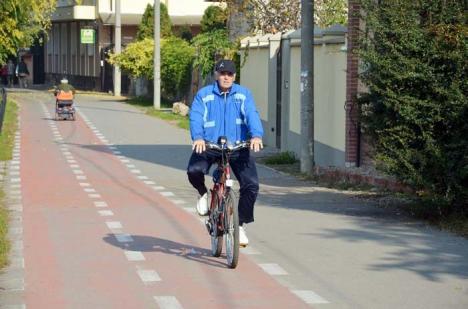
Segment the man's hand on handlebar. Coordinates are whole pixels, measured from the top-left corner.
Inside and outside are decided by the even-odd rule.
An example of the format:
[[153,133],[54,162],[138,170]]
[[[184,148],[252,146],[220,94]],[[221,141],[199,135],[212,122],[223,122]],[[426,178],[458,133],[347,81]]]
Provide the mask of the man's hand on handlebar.
[[194,151],[199,154],[203,153],[206,149],[206,145],[204,140],[200,139],[194,141],[192,146],[192,150],[196,150]]
[[250,149],[256,152],[261,151],[259,150],[264,148],[263,147],[262,139],[257,137],[255,137],[250,140]]

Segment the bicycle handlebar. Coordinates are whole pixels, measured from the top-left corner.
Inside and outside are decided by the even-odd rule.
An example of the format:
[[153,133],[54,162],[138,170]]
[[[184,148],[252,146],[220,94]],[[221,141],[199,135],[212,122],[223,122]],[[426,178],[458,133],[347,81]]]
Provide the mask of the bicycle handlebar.
[[228,150],[232,152],[245,148],[249,148],[250,146],[250,142],[243,142],[239,144],[233,146],[229,145],[226,145],[224,149],[223,146],[219,144],[213,143],[206,141],[205,140],[205,144],[207,148],[221,151],[224,150]]

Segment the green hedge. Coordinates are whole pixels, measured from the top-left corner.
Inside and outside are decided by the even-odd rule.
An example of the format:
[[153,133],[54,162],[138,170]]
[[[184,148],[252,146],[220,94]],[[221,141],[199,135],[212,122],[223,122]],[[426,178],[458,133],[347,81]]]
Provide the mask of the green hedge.
[[359,99],[362,117],[361,122],[364,132],[371,137],[379,168],[393,175],[416,190],[423,196],[435,202],[441,214],[468,212],[468,101],[466,97],[468,89],[467,69],[468,49],[467,38],[468,33],[464,1],[459,0],[433,1],[426,0],[418,1],[399,0],[390,2],[386,1],[362,0],[362,5],[366,30],[363,34],[359,53],[363,64],[360,78],[368,88],[368,93],[362,94]]

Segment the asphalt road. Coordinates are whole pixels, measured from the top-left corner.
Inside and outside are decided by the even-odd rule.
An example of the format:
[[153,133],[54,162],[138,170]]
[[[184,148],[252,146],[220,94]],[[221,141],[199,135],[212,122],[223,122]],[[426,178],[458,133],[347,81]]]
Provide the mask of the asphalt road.
[[[21,204],[23,249],[13,251],[17,258],[23,254],[24,264],[13,263],[0,280],[6,288],[0,294],[0,304],[26,304],[28,308],[42,308],[41,303],[50,307],[91,308],[178,308],[174,304],[187,308],[297,308],[301,307],[330,308],[468,308],[468,240],[429,227],[422,223],[399,216],[347,192],[317,187],[259,165],[260,193],[255,212],[256,221],[246,227],[251,246],[242,251],[239,268],[233,271],[225,269],[224,260],[208,257],[209,239],[199,218],[193,212],[196,194],[187,181],[185,171],[191,149],[189,133],[106,96],[80,95],[77,99],[79,114],[76,122],[57,122],[50,120],[53,110],[53,98],[48,92],[15,93],[21,105],[21,132],[18,156],[21,160],[21,195],[8,194],[13,211]],[[17,192],[15,169],[11,163],[6,172],[13,172],[5,182],[7,191]],[[144,262],[133,261],[121,251],[141,252],[145,258]],[[81,170],[87,179],[78,180],[73,168]],[[84,190],[79,183],[89,183],[96,192]],[[107,203],[108,207],[92,207],[97,200]],[[144,281],[141,274],[154,279],[155,273],[160,280]],[[22,276],[24,285],[9,284]],[[118,222],[123,226],[113,225],[107,222]]]

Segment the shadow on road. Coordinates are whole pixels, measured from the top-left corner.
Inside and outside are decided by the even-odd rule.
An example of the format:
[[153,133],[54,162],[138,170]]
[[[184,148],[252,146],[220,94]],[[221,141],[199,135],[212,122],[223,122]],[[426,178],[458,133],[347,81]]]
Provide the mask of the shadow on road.
[[109,234],[102,239],[107,243],[113,246],[118,247],[124,250],[146,252],[156,252],[175,256],[186,259],[205,264],[210,266],[222,268],[228,268],[222,257],[216,258],[211,255],[211,251],[204,248],[196,247],[165,239],[149,236],[131,235],[133,242],[118,242],[113,234]]
[[310,233],[302,234],[333,240],[338,240],[358,244],[374,243],[385,246],[385,252],[381,253],[381,258],[367,265],[368,271],[407,271],[415,273],[430,281],[439,282],[443,281],[445,276],[449,275],[463,279],[468,279],[468,247],[465,239],[445,233],[441,233],[428,228],[419,223],[398,222],[384,219],[374,220],[365,220],[356,217],[355,223],[358,228],[326,229],[318,233]]

